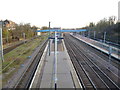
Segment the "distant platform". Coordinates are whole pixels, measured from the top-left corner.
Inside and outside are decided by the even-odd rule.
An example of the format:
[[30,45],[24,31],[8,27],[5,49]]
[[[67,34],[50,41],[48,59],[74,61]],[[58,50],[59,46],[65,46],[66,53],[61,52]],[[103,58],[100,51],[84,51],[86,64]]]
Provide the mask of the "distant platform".
[[[71,35],[78,39],[91,46],[107,54],[109,54],[109,49],[109,45],[106,44],[92,39],[82,36],[78,34],[74,35],[71,33]],[[119,60],[120,60],[120,54],[119,56],[120,50],[120,49],[116,48],[117,47],[110,46],[112,49],[112,51],[111,56]]]

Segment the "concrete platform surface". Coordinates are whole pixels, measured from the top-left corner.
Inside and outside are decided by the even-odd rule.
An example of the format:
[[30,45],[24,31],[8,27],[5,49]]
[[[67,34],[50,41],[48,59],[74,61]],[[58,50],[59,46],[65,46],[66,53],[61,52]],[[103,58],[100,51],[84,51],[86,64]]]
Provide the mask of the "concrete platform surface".
[[[58,57],[57,66],[57,88],[74,88],[74,83],[72,77],[70,68],[68,64],[68,60],[69,60],[66,55],[66,51],[65,53],[62,43],[60,43],[58,48],[62,47],[61,48],[63,49],[58,49],[58,54],[57,52]],[[53,84],[54,80],[53,70],[54,66],[54,44],[53,46],[54,42],[53,44],[51,40],[51,53],[49,57],[48,51],[45,59],[45,64],[42,77],[41,81],[40,88],[53,88],[54,86],[54,82]]]

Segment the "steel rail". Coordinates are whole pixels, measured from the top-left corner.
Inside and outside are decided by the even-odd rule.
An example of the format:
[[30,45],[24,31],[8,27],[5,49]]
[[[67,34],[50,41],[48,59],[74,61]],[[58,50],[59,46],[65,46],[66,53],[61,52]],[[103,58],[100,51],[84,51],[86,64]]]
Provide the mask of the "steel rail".
[[[98,70],[97,69],[97,74],[99,69],[100,72],[99,73],[101,72],[105,77],[107,77],[110,82],[112,82],[112,83],[116,88],[120,89],[108,76],[95,64],[94,63],[84,52],[85,52],[82,48],[78,47],[77,44],[71,42],[71,45],[72,43],[75,47],[76,45],[77,50],[83,55],[81,56],[85,56],[87,59],[85,60],[89,60]],[[90,64],[89,65],[90,67]]]

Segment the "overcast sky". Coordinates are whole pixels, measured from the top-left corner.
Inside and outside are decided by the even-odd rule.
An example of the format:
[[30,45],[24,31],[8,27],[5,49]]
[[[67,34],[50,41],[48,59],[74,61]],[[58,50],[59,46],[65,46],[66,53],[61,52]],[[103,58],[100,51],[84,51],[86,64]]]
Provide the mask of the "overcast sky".
[[106,17],[107,18],[110,16],[117,16],[118,18],[118,1],[120,1],[120,0],[0,0],[0,19],[4,20],[6,19],[11,20],[19,24],[20,23],[31,23],[31,25],[35,25],[40,27],[43,26],[48,26],[48,22],[51,21],[51,27],[55,27],[70,28],[74,28],[83,27],[89,24],[89,22],[96,22]]

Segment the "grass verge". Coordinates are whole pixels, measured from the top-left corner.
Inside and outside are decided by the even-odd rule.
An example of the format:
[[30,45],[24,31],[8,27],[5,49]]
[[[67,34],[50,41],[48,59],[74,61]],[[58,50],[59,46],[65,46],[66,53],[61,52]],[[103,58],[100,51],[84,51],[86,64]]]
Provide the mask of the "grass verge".
[[3,87],[13,75],[19,68],[24,62],[26,60],[27,60],[28,57],[31,56],[31,55],[36,47],[41,44],[41,42],[45,40],[47,37],[48,36],[44,36],[37,38],[20,46],[8,53],[4,55],[4,61],[2,65],[2,69],[3,79],[2,77]]

